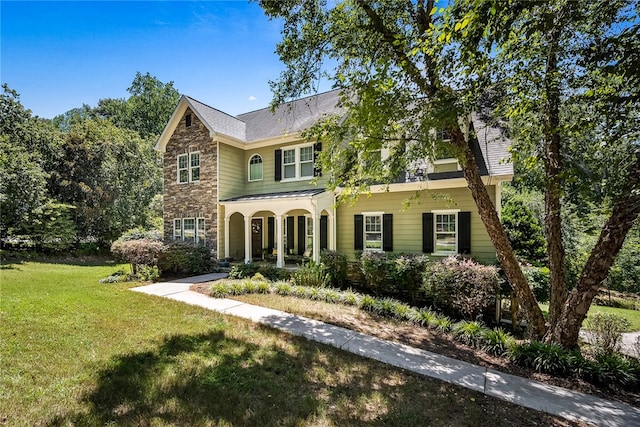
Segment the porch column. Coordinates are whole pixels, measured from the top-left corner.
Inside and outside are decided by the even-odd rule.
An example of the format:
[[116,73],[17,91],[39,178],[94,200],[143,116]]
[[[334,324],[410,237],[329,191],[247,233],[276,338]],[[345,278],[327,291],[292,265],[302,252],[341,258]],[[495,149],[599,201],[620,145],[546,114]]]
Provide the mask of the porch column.
[[321,215],[315,211],[312,216],[313,220],[313,245],[312,250],[313,254],[312,258],[317,265],[320,261],[320,223]]
[[282,268],[284,265],[284,246],[283,229],[282,231],[283,223],[283,219],[282,215],[277,214],[275,218],[276,225],[275,230],[277,244],[276,242],[277,253],[276,268]]
[[225,229],[224,236],[225,240],[224,253],[225,258],[229,258],[230,248],[230,217],[226,216],[225,215],[224,221],[224,225]]
[[335,251],[336,250],[336,246],[335,223],[335,215],[331,214],[328,217],[328,249],[331,250]]
[[247,215],[244,216],[245,232],[245,264],[252,262],[251,249],[251,217]]

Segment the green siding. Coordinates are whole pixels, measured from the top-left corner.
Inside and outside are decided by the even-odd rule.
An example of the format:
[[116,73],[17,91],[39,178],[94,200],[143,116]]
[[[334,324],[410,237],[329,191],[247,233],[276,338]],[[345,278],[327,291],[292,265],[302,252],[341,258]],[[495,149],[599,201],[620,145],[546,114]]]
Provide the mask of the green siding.
[[219,175],[218,179],[219,187],[219,199],[224,200],[233,197],[245,194],[245,186],[247,179],[245,155],[244,151],[238,148],[235,148],[225,144],[219,144]]
[[[274,177],[275,173],[275,150],[288,146],[293,146],[301,144],[299,142],[286,145],[273,145],[265,148],[255,149],[248,148],[245,152],[244,161],[244,180],[246,183],[246,194],[262,194],[274,192],[278,192],[300,190],[314,188],[325,188],[327,181],[327,176],[319,177],[315,184],[312,179],[307,179],[287,182],[275,181]],[[263,162],[263,180],[249,182],[247,169],[249,160],[255,154],[262,156]]]
[[[477,208],[468,189],[464,188],[458,188],[442,191],[422,191],[420,203],[413,202],[408,209],[403,209],[403,202],[413,196],[415,192],[393,192],[374,194],[369,197],[362,195],[354,206],[339,205],[337,209],[337,250],[354,257],[354,225],[353,215],[365,212],[381,212],[393,214],[393,232],[394,252],[415,253],[422,253],[422,213],[434,210],[453,209],[471,212],[471,255],[482,262],[493,262],[495,258],[495,251],[478,213]],[[488,190],[494,203],[495,187],[489,185]]]

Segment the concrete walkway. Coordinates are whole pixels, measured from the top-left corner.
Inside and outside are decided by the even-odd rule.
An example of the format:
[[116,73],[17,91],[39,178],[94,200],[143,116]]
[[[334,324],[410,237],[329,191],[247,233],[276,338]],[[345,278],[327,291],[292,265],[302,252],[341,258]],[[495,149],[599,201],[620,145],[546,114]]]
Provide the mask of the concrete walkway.
[[225,278],[226,274],[210,274],[191,278],[133,288],[134,291],[167,298],[247,319],[328,345],[423,375],[451,383],[526,407],[575,420],[602,426],[640,426],[640,409],[624,403],[610,401],[593,396],[496,371],[405,345],[388,341],[336,326],[280,311],[227,299],[217,299],[189,290],[192,284]]

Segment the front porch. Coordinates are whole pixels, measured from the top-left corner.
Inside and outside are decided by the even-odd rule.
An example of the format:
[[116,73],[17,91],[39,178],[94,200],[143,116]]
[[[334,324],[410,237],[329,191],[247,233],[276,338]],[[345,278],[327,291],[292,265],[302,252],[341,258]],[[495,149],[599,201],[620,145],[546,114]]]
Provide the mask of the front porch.
[[318,261],[321,249],[335,249],[335,215],[333,194],[322,189],[313,189],[237,197],[220,202],[221,211],[224,216],[224,252],[224,258],[243,259],[245,263],[256,261],[274,261],[277,268],[285,268],[291,265],[295,267],[306,260]]

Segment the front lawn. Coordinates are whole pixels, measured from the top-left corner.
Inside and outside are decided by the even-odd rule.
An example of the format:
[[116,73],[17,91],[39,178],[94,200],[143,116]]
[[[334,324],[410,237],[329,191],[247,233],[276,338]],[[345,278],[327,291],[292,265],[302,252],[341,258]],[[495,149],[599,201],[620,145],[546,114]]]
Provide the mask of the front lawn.
[[[592,305],[589,310],[587,316],[598,312],[614,314],[618,316],[626,318],[631,324],[630,328],[625,332],[640,331],[640,311],[618,308]],[[548,312],[549,304],[539,304],[545,316]]]
[[130,291],[131,284],[101,285],[97,281],[124,267],[112,264],[82,265],[26,262],[4,265],[0,271],[0,360],[0,425],[355,425],[550,425],[573,425],[563,420],[501,401],[455,386],[419,376],[379,363],[245,321],[184,304]]

